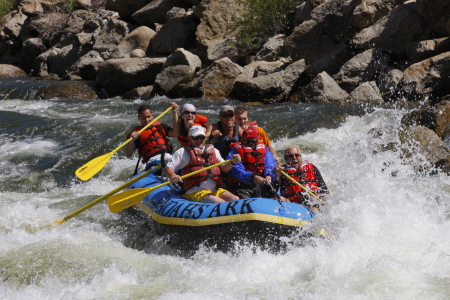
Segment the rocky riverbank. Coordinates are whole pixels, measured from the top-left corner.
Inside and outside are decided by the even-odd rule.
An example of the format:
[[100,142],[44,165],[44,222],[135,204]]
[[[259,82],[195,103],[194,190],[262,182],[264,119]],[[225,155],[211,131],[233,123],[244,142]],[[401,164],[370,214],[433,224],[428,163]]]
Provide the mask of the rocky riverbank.
[[[204,97],[214,99],[232,98],[245,102],[335,102],[345,104],[365,104],[378,105],[387,102],[421,101],[423,107],[404,116],[404,125],[410,133],[404,136],[415,139],[425,148],[431,135],[440,151],[433,151],[427,158],[433,166],[438,166],[450,173],[450,151],[447,146],[450,133],[450,102],[444,100],[450,99],[450,0],[306,0],[295,9],[295,28],[290,35],[275,35],[254,55],[240,53],[233,43],[234,35],[230,31],[233,13],[238,15],[242,8],[236,0],[154,0],[149,2],[141,0],[107,0],[103,3],[81,0],[76,1],[77,9],[69,13],[60,8],[63,3],[58,0],[24,0],[17,3],[16,10],[3,17],[0,23],[1,77],[33,76],[38,78],[93,81],[89,86],[99,98],[120,96],[126,99],[148,98],[158,94],[172,98]],[[47,97],[59,96],[56,90]]]

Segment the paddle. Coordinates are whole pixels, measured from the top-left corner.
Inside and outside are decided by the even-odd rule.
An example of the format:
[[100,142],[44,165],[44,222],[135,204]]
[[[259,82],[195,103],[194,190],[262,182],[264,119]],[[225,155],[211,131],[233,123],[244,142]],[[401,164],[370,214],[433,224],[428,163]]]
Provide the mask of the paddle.
[[115,189],[100,197],[91,202],[79,209],[61,219],[53,221],[52,227],[61,224],[75,216],[95,205],[99,203],[103,200],[116,193],[128,186],[136,182],[152,173],[161,168],[161,165],[156,166],[127,182]]
[[320,200],[321,201],[325,201],[313,193],[308,189],[304,186],[302,185],[293,178],[287,174],[283,171],[281,171],[281,175],[282,174],[290,180],[295,184],[302,188],[303,189],[309,194],[314,197]]
[[[75,173],[78,178],[84,181],[89,180],[93,176],[99,172],[107,163],[114,153],[115,153],[125,146],[134,139],[131,136],[126,142],[122,144],[111,152],[98,157],[93,159],[78,169],[77,169]],[[171,110],[173,109],[170,106],[169,108],[148,124],[142,128],[139,132],[140,133],[145,130],[155,122]]]
[[[116,195],[109,197],[107,201],[109,208],[111,212],[116,213],[134,205],[138,203],[146,196],[152,191],[169,184],[173,181],[169,181],[162,184],[149,188],[140,188],[132,189],[128,190]],[[202,172],[213,168],[222,165],[231,161],[230,159],[193,172],[185,175],[181,176],[181,179],[184,179]]]

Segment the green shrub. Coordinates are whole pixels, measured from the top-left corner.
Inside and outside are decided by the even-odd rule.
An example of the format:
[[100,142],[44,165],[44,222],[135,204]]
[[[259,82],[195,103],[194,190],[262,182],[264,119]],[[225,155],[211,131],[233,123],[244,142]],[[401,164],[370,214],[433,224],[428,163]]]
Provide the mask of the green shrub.
[[244,53],[256,53],[269,38],[276,34],[288,34],[293,30],[292,26],[294,19],[294,11],[296,6],[300,4],[304,0],[239,0],[238,3],[242,5],[243,11],[240,16],[233,18],[233,24],[230,29],[236,34],[236,39],[235,46]]
[[14,0],[0,0],[0,19],[11,11],[12,11],[14,3]]

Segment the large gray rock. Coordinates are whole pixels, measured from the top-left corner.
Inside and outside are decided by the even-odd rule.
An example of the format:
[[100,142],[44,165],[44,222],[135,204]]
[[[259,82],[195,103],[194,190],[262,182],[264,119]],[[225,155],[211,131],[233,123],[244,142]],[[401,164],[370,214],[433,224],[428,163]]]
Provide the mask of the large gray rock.
[[27,76],[26,72],[19,68],[11,65],[4,64],[0,64],[0,78],[20,77],[25,77]]
[[349,92],[356,88],[361,83],[368,81],[376,80],[378,76],[388,69],[389,56],[378,50],[370,49],[355,56],[344,64],[341,68],[338,73],[333,76],[337,83],[345,90]]
[[363,49],[377,48],[402,55],[406,55],[406,48],[408,43],[418,39],[424,32],[426,25],[425,23],[418,13],[415,2],[409,2],[405,4],[397,6],[394,10],[371,26],[362,30],[351,40],[351,44],[356,48]]
[[418,11],[425,21],[428,27],[426,30],[434,36],[439,37],[445,37],[449,35],[448,26],[447,28],[450,14],[450,0],[417,0]]
[[158,94],[162,94],[167,96],[173,98],[181,97],[182,84],[189,82],[194,78],[194,73],[191,67],[187,65],[176,65],[167,67],[161,72],[157,75],[155,80],[153,93]]
[[152,50],[156,53],[169,54],[173,53],[178,48],[183,48],[187,49],[194,48],[195,40],[195,34],[197,26],[196,20],[193,15],[186,15],[188,16],[174,18],[165,23],[157,34],[152,38],[151,42],[151,46]]
[[381,94],[379,89],[374,81],[369,81],[363,83],[354,89],[350,94],[348,101],[348,103],[357,104],[380,104],[384,102]]
[[40,99],[44,99],[65,98],[76,98],[86,100],[97,100],[98,96],[95,89],[91,83],[83,81],[60,81],[56,84],[54,84],[42,88],[37,92],[36,97]]
[[117,19],[113,18],[108,20],[103,26],[97,28],[93,36],[94,40],[93,50],[97,51],[101,56],[104,60],[111,58],[111,55],[116,48],[123,39],[133,31],[136,27],[133,25]]
[[138,99],[145,100],[145,101],[149,99],[153,89],[153,86],[149,85],[151,86],[147,86],[134,88],[122,95],[122,98],[125,99],[134,100]]
[[33,68],[31,72],[31,74],[35,76],[42,77],[49,75],[49,69],[48,58],[51,56],[55,56],[59,53],[60,49],[58,48],[51,48],[37,57],[36,58],[33,64]]
[[[203,1],[200,5],[202,10],[200,23],[197,28],[196,37],[197,47],[200,53],[202,60],[208,63],[226,57],[230,58],[233,62],[237,62],[239,60],[239,56],[236,50],[232,45],[233,37],[230,33],[233,15],[238,16],[242,10],[242,8],[238,0],[224,0],[220,1]],[[232,13],[223,13],[225,12],[234,12]]]
[[325,72],[320,73],[305,87],[291,96],[288,100],[291,102],[323,102],[342,103],[346,103],[349,94],[339,87],[335,80]]
[[120,16],[123,20],[128,21],[128,22],[133,20],[132,15],[137,11],[141,9],[147,5],[148,1],[144,0],[107,0],[105,4],[105,9],[107,10],[114,11],[118,12]]
[[[406,163],[411,164],[419,171],[430,171],[434,168],[440,169],[445,173],[450,174],[450,150],[446,143],[440,139],[436,133],[426,127],[420,126],[410,126],[399,133],[399,137],[401,144],[401,153],[403,154],[403,158]],[[422,157],[417,157],[418,153]]]
[[67,75],[73,71],[73,66],[76,62],[84,53],[81,53],[81,49],[80,49],[79,45],[69,45],[60,49],[58,48],[54,48],[55,52],[51,52],[47,59],[48,67],[48,73],[56,74],[61,78]]
[[213,62],[210,66],[196,73],[194,80],[184,86],[183,93],[184,97],[200,97],[202,96],[208,99],[224,99],[228,97],[233,88],[233,84],[235,80],[242,72],[243,68],[237,64],[232,62],[229,58],[223,58]]
[[140,26],[134,30],[123,39],[117,46],[113,51],[111,55],[112,58],[129,58],[133,50],[140,49],[144,51],[145,54],[148,51],[150,44],[151,39],[156,35],[156,32],[150,28],[146,26]]
[[60,0],[20,0],[22,1],[18,1],[18,9],[23,12],[23,13],[31,16],[35,16],[40,13],[43,13],[51,11],[54,6],[59,3],[63,1]]
[[[62,48],[71,44],[78,43],[81,45],[86,45],[91,48],[93,43],[92,38],[93,33],[90,26],[86,32],[82,32],[85,28],[85,23],[92,17],[96,16],[95,12],[80,9],[72,12],[66,21],[64,29],[60,33],[61,37],[55,47]],[[114,11],[109,14],[113,15]],[[104,20],[106,23],[106,16]],[[97,15],[102,13],[99,12]]]
[[[272,103],[281,101],[290,91],[299,76],[305,69],[306,65],[304,59],[291,64],[283,70],[276,71],[262,76],[250,77],[247,70],[244,69],[243,73],[235,80],[234,88],[230,96],[236,99],[246,102],[255,102]],[[253,67],[252,69],[256,70],[258,69]],[[259,64],[263,62],[255,62]]]
[[14,11],[9,14],[11,15],[6,16],[5,22],[1,31],[0,32],[0,40],[4,41],[9,45],[21,45],[23,41],[22,37],[25,26],[26,28],[26,23],[29,17],[21,12]]
[[262,60],[267,61],[277,61],[282,53],[284,41],[287,37],[283,34],[277,34],[269,39],[256,54],[255,56],[255,60],[260,61]]
[[137,21],[141,25],[147,26],[154,29],[155,27],[155,23],[159,23],[162,24],[166,22],[166,15],[173,7],[186,8],[193,6],[184,0],[155,0],[150,2],[145,6],[137,11],[132,15],[133,19]]
[[411,95],[415,95],[420,94],[425,95],[433,93],[439,93],[441,90],[445,93],[448,89],[448,79],[450,75],[450,52],[446,52],[409,66],[404,72],[403,83],[403,89]]
[[96,82],[102,87],[103,87],[110,97],[121,95],[133,88],[144,86],[152,85],[156,77],[166,60],[165,56],[157,58],[140,58],[118,59],[112,59],[104,62],[99,68],[96,78]]
[[378,77],[377,84],[382,95],[385,100],[392,100],[391,97],[393,95],[400,91],[399,85],[401,82],[403,78],[403,72],[397,69],[393,69],[383,73]]
[[350,24],[357,27],[362,29],[371,25],[386,15],[391,11],[398,5],[409,0],[361,0],[357,5],[354,10],[349,20]]
[[414,110],[407,113],[402,117],[401,124],[404,126],[423,126],[428,128],[433,131],[443,140],[450,132],[450,101],[442,101],[442,102],[435,106],[419,109]]
[[99,67],[103,64],[104,60],[103,60],[98,52],[92,50],[86,54],[81,57],[75,64],[75,70],[72,74],[80,76],[84,80],[95,80]]
[[21,52],[20,57],[19,67],[28,73],[30,72],[33,66],[34,61],[38,56],[46,51],[46,48],[44,44],[41,39],[37,38],[32,38],[28,39],[23,43]]
[[186,50],[182,48],[177,48],[175,52],[168,57],[162,69],[163,70],[168,67],[178,65],[185,65],[190,67],[193,75],[196,72],[201,68],[202,64],[200,58],[196,55],[191,52]]

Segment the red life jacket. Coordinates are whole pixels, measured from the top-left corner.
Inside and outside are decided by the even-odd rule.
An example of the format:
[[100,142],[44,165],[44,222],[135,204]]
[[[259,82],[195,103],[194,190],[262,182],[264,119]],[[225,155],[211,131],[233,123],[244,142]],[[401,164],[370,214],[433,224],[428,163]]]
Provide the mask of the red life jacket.
[[[250,171],[256,175],[263,176],[265,167],[264,163],[266,154],[266,146],[262,143],[258,142],[255,150],[249,146],[240,144],[236,145],[235,148],[240,156],[241,156],[241,160],[246,170]],[[239,181],[231,176],[228,176],[228,183],[238,183]]]
[[[163,149],[166,149],[169,153],[172,152],[172,147],[169,140],[166,137],[168,133],[164,129],[160,124],[160,122],[156,121],[148,128],[140,133],[139,140],[139,145],[138,152],[143,158],[144,164],[148,159],[157,154]],[[133,131],[137,131],[141,130],[144,126],[138,126],[133,129]],[[127,139],[131,136],[131,132],[127,135]]]
[[[182,175],[188,174],[198,170],[212,165],[218,163],[215,153],[215,148],[211,145],[205,145],[204,149],[195,148],[191,145],[184,148],[188,151],[190,156],[190,162],[187,166],[182,169]],[[224,182],[220,176],[220,167],[214,167],[214,168],[197,174],[184,179],[183,186],[183,191],[185,192],[194,187],[198,186],[201,182],[205,181],[209,178],[213,179],[218,185],[222,184]]]
[[[301,163],[300,169],[285,166],[285,172],[294,179],[298,182],[304,186],[309,188],[314,194],[318,195],[318,182],[313,168],[313,164],[306,160]],[[281,175],[281,186],[280,190],[282,195],[287,198],[292,202],[303,204],[307,199],[309,202],[313,200],[313,198],[308,197],[307,192],[287,178]]]
[[[184,127],[183,120],[180,119],[180,133],[178,137],[177,138],[181,145],[185,147],[190,145],[190,141],[189,137],[188,132],[186,132]],[[197,114],[195,119],[194,122],[193,126],[201,126],[205,128],[205,132],[208,127],[206,123],[208,122],[208,117],[203,115]]]

